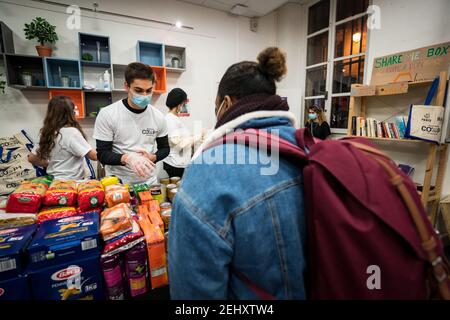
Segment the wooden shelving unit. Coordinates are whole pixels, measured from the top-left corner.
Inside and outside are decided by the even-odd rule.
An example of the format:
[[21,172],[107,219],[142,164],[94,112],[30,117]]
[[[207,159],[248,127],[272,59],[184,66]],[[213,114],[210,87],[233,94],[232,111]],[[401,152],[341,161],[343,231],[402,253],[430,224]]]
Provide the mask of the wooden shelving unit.
[[[402,82],[376,86],[365,86],[357,84],[352,85],[352,94],[350,99],[349,112],[349,119],[347,136],[352,136],[352,116],[373,117],[377,119],[384,118],[389,118],[400,113],[404,116],[408,116],[409,105],[414,104],[422,104],[429,87],[433,81],[422,81],[414,83]],[[427,159],[422,188],[420,194],[423,204],[427,210],[433,224],[436,220],[436,216],[441,196],[442,187],[447,161],[447,144],[440,144],[432,143],[420,140],[404,139],[391,139],[380,137],[362,137],[379,144],[382,148],[386,143],[403,145],[408,144],[413,145],[424,145],[428,147]],[[444,105],[444,97],[448,81],[446,72],[440,73],[440,85],[433,105]],[[409,93],[414,90],[418,90],[420,98],[414,99]],[[434,171],[436,173],[434,186],[431,185]]]

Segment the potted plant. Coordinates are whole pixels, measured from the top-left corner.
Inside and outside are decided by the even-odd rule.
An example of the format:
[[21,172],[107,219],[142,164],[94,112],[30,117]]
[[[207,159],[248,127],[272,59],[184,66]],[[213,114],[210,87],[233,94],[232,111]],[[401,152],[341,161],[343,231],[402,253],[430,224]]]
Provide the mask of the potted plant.
[[[4,95],[5,91],[6,81],[5,82],[2,78],[0,81],[0,89]],[[0,77],[1,77],[4,75],[0,73]]]
[[27,40],[37,39],[40,45],[37,45],[36,48],[39,56],[50,57],[52,53],[52,48],[45,45],[47,43],[52,44],[57,42],[58,37],[55,31],[56,27],[52,25],[45,19],[41,17],[37,17],[29,24],[26,23],[24,29],[25,35]]
[[82,56],[82,60],[87,61],[93,61],[93,57],[92,54],[88,53],[84,53]]

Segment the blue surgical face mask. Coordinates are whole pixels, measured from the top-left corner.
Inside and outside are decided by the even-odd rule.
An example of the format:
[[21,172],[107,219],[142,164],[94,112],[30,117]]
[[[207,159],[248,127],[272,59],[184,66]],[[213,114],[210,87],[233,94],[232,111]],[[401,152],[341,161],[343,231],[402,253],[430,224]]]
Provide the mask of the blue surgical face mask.
[[315,113],[310,113],[309,112],[308,117],[310,120],[314,120],[317,119],[317,114]]
[[132,94],[132,102],[137,106],[142,109],[144,109],[150,104],[152,96],[152,94],[151,94],[144,96],[145,95]]

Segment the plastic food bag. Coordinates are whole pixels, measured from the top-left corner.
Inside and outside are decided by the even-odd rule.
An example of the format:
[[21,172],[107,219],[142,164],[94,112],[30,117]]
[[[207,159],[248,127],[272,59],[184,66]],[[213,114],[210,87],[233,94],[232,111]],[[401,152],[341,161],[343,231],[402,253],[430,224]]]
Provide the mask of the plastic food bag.
[[130,202],[130,195],[129,191],[126,187],[119,185],[111,185],[105,187],[105,197],[107,205],[110,208],[116,205],[121,203],[125,203],[126,204]]
[[49,188],[46,193],[44,199],[43,204],[48,207],[53,206],[67,206],[71,207],[76,205],[77,197],[77,182],[73,180],[64,181],[58,180],[54,180]]
[[9,196],[8,201],[6,207],[6,212],[11,213],[37,213],[41,206],[43,198],[48,188],[46,184],[36,183],[24,182]]
[[35,220],[36,216],[35,214],[31,214],[9,213],[0,213],[0,229],[9,228],[13,228],[18,227],[35,224]]
[[104,202],[105,196],[105,192],[102,185],[99,181],[95,180],[90,180],[82,182],[78,185],[78,204],[80,211],[87,211],[93,209],[102,207]]
[[44,176],[36,178],[31,181],[33,183],[41,183],[46,185],[49,186],[51,185],[53,181],[53,177],[51,176]]
[[131,231],[121,235],[119,237],[111,239],[106,243],[104,248],[103,253],[104,254],[108,253],[121,247],[123,247],[130,243],[135,241],[143,237],[143,234],[140,229],[139,225],[134,219],[132,222],[132,226],[133,226]]
[[132,212],[130,206],[126,204],[121,203],[111,208],[104,210],[101,215],[100,232],[102,236],[104,241],[108,241],[132,230],[132,218],[131,216]]
[[75,207],[58,207],[56,208],[45,208],[38,213],[37,217],[37,221],[38,223],[42,223],[44,221],[58,219],[73,216],[78,215],[78,213]]

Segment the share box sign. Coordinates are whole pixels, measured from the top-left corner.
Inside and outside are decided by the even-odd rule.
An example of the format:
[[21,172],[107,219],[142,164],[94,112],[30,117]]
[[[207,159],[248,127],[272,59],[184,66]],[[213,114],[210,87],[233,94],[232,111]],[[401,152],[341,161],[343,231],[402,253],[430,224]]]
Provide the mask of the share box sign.
[[450,63],[450,42],[447,42],[417,49],[398,53],[382,57],[375,58],[374,61],[371,80],[371,85],[378,85],[398,82],[413,81],[413,82],[420,81],[433,80],[440,72],[448,70]]

